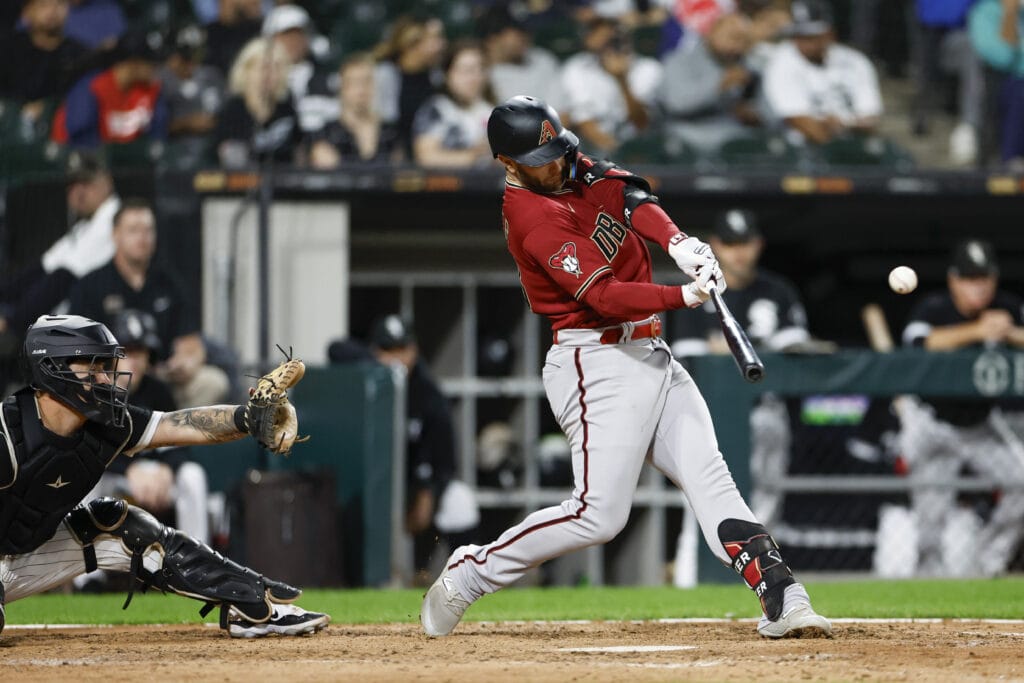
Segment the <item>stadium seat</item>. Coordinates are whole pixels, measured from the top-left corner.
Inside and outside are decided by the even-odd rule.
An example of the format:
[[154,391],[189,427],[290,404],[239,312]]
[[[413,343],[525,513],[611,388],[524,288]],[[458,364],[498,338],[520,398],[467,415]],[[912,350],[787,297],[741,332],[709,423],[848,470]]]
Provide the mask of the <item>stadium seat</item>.
[[779,168],[794,166],[799,161],[799,153],[780,135],[761,133],[753,133],[749,135],[728,140],[721,145],[715,155],[719,161],[728,166]]
[[633,138],[623,142],[611,157],[623,165],[634,164],[661,164],[683,166],[692,165],[697,162],[699,155],[692,147],[679,138],[659,132],[651,132]]
[[162,158],[165,147],[164,142],[140,139],[128,143],[116,144],[109,144],[103,149],[110,167],[117,170],[136,169],[149,169]]
[[554,53],[560,60],[564,60],[581,50],[580,26],[569,17],[553,18],[538,26],[533,32],[533,43]]
[[857,135],[837,138],[819,147],[816,154],[818,161],[827,166],[839,167],[860,166],[873,166],[905,170],[914,167],[914,160],[908,152],[893,142],[882,137],[873,135]]
[[23,180],[27,177],[42,174],[63,174],[66,157],[66,150],[55,143],[47,141],[38,141],[28,142],[0,140],[0,176],[12,182]]

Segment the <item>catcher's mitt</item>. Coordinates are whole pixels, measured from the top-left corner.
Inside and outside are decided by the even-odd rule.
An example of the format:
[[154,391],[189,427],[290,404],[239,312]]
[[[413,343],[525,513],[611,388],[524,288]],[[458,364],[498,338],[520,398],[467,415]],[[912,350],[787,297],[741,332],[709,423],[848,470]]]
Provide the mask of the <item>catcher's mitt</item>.
[[276,454],[287,455],[291,449],[293,444],[306,439],[297,439],[298,424],[295,409],[287,399],[287,390],[299,382],[304,375],[305,367],[303,362],[286,354],[287,359],[276,368],[259,378],[255,387],[250,389],[250,396],[244,411],[246,431],[256,439],[262,447]]

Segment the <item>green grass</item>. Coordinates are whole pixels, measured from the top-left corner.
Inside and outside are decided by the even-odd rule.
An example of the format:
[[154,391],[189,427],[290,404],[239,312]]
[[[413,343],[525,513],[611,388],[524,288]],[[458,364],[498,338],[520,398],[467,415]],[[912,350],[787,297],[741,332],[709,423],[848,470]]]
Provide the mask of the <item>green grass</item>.
[[[758,604],[750,592],[740,585],[706,585],[688,591],[665,587],[641,588],[593,588],[509,589],[481,599],[467,614],[467,620],[642,620],[663,618],[722,617],[745,618],[759,616]],[[865,581],[815,583],[807,585],[818,611],[830,617],[919,618],[1024,618],[1024,577],[989,580]],[[184,598],[156,594],[136,595],[127,612],[120,609],[124,596],[119,594],[93,595],[45,594],[7,605],[7,619],[10,624],[43,623],[114,624],[197,623],[200,603]],[[310,609],[329,612],[337,623],[416,622],[422,590],[307,590],[300,604]],[[206,619],[216,620],[216,612]]]

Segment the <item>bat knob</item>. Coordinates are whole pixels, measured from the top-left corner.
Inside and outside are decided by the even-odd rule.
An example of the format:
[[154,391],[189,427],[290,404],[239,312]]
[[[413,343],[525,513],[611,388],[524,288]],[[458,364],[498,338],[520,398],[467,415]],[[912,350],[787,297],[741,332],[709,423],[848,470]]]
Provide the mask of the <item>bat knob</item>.
[[744,377],[748,382],[753,383],[761,381],[764,376],[764,369],[763,365],[753,365],[744,369]]

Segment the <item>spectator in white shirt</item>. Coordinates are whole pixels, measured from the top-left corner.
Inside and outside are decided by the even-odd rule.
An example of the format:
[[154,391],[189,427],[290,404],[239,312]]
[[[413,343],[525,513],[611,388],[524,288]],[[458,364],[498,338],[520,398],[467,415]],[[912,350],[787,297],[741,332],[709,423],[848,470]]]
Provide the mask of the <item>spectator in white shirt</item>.
[[454,44],[446,59],[444,66],[445,79],[443,92],[436,94],[426,101],[416,113],[412,126],[414,159],[417,164],[428,167],[465,168],[494,164],[485,129],[493,104],[487,94],[487,71],[482,47],[474,41],[464,40]]
[[502,102],[514,96],[529,93],[547,102],[557,110],[562,106],[561,90],[558,80],[551,75],[559,73],[560,64],[556,56],[548,50],[532,44],[531,36],[525,24],[514,17],[506,5],[498,4],[488,9],[480,19],[478,30],[489,65],[491,91],[496,102]]
[[766,67],[763,85],[765,98],[771,113],[793,133],[794,141],[822,144],[849,132],[873,132],[877,126],[883,108],[876,71],[870,61],[858,51],[835,43],[830,8],[820,0],[794,0],[791,6],[793,22],[788,32],[790,39],[780,45]]
[[648,126],[662,73],[662,66],[657,60],[633,54],[630,35],[612,19],[598,18],[589,23],[584,41],[585,51],[571,57],[566,61],[561,74],[561,85],[566,98],[565,113],[572,127],[585,141],[587,151],[599,153],[610,151]]
[[20,337],[29,324],[40,315],[50,312],[66,298],[75,281],[109,261],[115,252],[112,234],[113,217],[120,205],[110,174],[100,158],[89,152],[75,151],[67,162],[67,200],[69,212],[79,219],[43,253],[39,262],[10,279],[1,293],[4,302],[0,309],[0,334],[9,331]]

